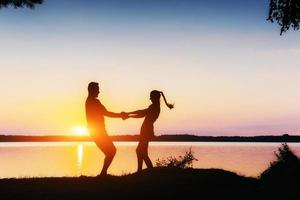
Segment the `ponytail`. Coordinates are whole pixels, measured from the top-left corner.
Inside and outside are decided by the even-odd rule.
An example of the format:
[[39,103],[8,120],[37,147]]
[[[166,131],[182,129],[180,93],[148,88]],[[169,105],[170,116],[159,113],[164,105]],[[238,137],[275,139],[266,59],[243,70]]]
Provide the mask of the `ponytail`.
[[163,96],[164,101],[167,107],[171,108],[170,109],[174,108],[174,104],[170,104],[168,103],[164,94],[161,90],[159,93]]

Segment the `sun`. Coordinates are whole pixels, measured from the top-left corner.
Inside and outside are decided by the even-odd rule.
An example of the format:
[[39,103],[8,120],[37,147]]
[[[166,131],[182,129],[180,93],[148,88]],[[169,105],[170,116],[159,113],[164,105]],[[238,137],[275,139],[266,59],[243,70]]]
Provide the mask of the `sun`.
[[89,134],[88,129],[86,127],[82,126],[78,126],[73,129],[73,134],[79,136],[88,136]]

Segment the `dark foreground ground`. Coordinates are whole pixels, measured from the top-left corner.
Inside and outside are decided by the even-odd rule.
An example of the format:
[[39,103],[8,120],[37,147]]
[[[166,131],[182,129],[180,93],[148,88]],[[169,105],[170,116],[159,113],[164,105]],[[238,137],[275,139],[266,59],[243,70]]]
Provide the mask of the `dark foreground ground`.
[[234,173],[218,169],[191,169],[169,168],[155,168],[152,170],[144,170],[143,172],[120,176],[94,177],[64,178],[39,178],[17,179],[0,179],[0,199],[95,199],[177,199],[184,198],[207,199],[248,199],[273,197],[287,199],[299,199],[300,195],[300,187],[299,180],[292,184],[282,183],[276,183],[268,184],[264,183],[259,179],[240,176]]

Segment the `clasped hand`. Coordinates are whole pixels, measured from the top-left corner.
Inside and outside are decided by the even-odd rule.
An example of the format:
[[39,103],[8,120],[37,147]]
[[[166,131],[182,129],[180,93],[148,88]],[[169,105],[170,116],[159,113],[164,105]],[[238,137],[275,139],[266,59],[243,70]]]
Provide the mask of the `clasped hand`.
[[129,118],[129,114],[125,112],[121,112],[120,115],[121,113],[121,117],[124,121],[125,120]]

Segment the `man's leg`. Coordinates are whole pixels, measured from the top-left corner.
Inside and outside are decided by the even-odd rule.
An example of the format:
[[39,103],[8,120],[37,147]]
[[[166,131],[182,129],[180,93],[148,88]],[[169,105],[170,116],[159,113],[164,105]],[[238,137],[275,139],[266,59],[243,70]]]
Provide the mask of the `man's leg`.
[[114,157],[116,153],[116,151],[115,149],[112,153],[105,155],[105,157],[102,169],[100,175],[107,175],[107,171],[110,165],[111,164]]
[[101,171],[100,175],[106,175],[108,169],[111,164],[116,153],[116,148],[113,143],[110,139],[107,139],[103,140],[103,138],[101,142],[97,142],[97,145],[102,151],[105,155],[103,166]]

